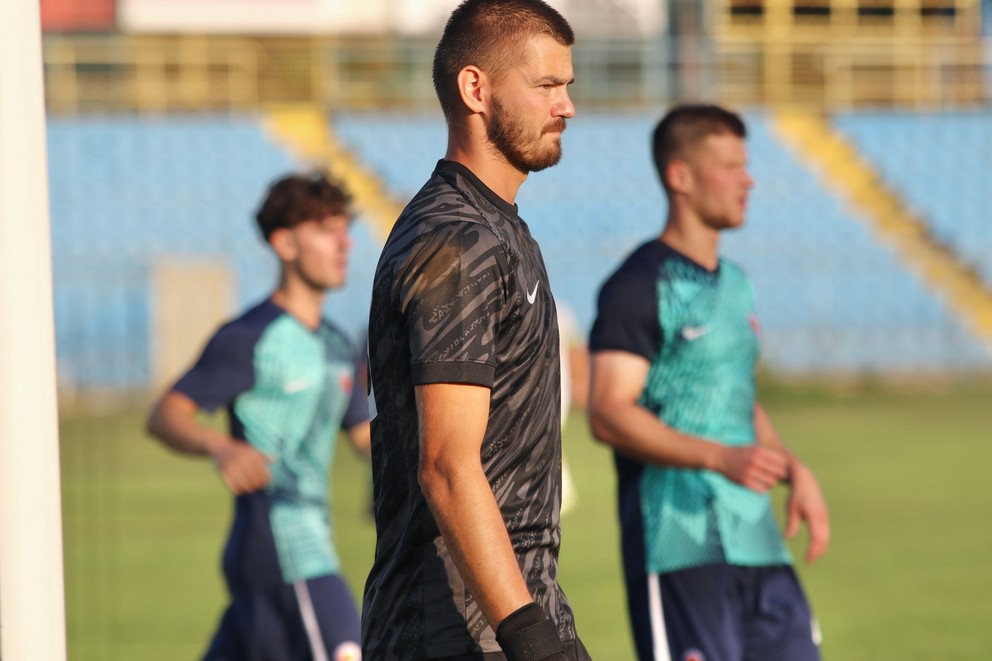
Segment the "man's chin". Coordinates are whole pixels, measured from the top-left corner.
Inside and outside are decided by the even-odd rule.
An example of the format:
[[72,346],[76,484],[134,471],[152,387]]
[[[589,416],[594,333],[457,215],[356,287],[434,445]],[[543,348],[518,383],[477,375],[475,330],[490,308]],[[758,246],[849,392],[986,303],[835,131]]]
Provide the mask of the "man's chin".
[[553,151],[543,154],[538,158],[532,158],[528,164],[528,169],[532,172],[538,172],[558,164],[561,160],[563,155],[563,151],[560,146],[560,139]]

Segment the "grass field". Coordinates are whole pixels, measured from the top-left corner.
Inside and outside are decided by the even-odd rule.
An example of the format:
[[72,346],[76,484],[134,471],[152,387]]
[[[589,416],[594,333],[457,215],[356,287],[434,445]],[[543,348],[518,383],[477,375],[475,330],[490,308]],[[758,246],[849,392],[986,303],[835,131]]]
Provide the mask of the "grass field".
[[[911,661],[992,660],[992,491],[986,481],[992,460],[992,387],[968,386],[907,393],[875,389],[769,389],[762,397],[785,440],[817,471],[831,507],[833,540],[829,555],[813,567],[800,569],[824,633],[824,658],[830,661],[885,660]],[[217,564],[232,507],[209,463],[171,455],[142,435],[141,411],[113,415],[65,418],[61,426],[69,657],[74,661],[174,661],[198,658],[226,599]],[[560,578],[575,611],[580,634],[596,660],[632,659],[620,580],[612,460],[607,450],[591,441],[582,415],[572,416],[564,443],[581,497],[577,509],[564,518]],[[334,470],[337,542],[351,587],[359,597],[372,554],[375,531],[367,516],[369,480],[363,463],[342,445]],[[793,544],[800,558],[802,539]]]

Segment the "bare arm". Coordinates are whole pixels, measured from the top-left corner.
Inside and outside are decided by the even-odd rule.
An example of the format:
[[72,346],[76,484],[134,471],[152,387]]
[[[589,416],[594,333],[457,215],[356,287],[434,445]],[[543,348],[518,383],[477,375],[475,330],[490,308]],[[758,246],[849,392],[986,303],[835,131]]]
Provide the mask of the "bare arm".
[[533,601],[517,563],[503,519],[481,464],[481,448],[488,421],[490,390],[480,386],[453,384],[431,384],[416,387],[420,439],[419,482],[449,551],[466,585],[494,629],[510,614]]
[[159,400],[150,412],[146,425],[148,433],[160,440],[169,448],[184,454],[207,456],[212,458],[229,489],[236,494],[246,493],[264,487],[269,481],[268,458],[247,443],[240,442],[199,422],[196,418],[198,408],[195,402],[182,393],[170,391]]
[[788,481],[791,487],[786,506],[787,510],[786,536],[792,538],[798,533],[801,521],[806,521],[809,533],[809,541],[807,546],[806,563],[813,563],[827,552],[830,536],[830,527],[828,510],[819,485],[812,471],[801,462],[796,455],[783,444],[766,411],[756,403],[754,413],[755,431],[759,444],[779,449],[789,457],[789,468]]
[[371,459],[371,446],[370,425],[369,420],[355,425],[347,429],[346,433],[350,442],[353,447],[359,454],[367,459]]
[[665,424],[652,413],[637,403],[644,386],[651,365],[644,357],[624,351],[602,351],[592,355],[589,407],[590,424],[595,438],[613,447],[623,454],[643,462],[682,468],[706,469],[718,472],[735,482],[759,492],[766,492],[786,476],[788,458],[779,451],[760,446],[733,447],[680,433]]

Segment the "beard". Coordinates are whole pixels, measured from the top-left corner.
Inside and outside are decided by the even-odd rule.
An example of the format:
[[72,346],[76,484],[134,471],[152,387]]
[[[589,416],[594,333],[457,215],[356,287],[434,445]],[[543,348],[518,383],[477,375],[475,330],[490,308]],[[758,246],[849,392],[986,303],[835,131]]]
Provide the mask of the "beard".
[[565,131],[567,121],[563,118],[555,119],[545,127],[536,139],[528,138],[526,128],[506,111],[497,98],[493,98],[492,114],[487,131],[487,135],[491,145],[506,158],[511,165],[521,172],[537,172],[557,164],[562,158],[562,149],[560,139],[547,147],[542,144],[542,137],[548,133]]

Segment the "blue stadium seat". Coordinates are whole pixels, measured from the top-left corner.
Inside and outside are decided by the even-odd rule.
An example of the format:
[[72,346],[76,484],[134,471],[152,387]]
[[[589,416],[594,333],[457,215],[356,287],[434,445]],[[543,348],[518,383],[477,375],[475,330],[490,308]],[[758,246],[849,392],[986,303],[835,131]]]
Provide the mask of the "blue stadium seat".
[[[877,240],[856,212],[847,208],[774,136],[761,112],[748,114],[751,167],[756,181],[746,230],[726,237],[726,254],[746,268],[754,280],[764,329],[767,364],[783,372],[805,373],[958,370],[992,367],[989,351],[955,319],[950,311],[891,250]],[[522,215],[541,244],[557,299],[568,304],[586,329],[591,323],[599,284],[632,247],[661,231],[666,207],[651,162],[648,143],[657,115],[633,113],[605,115],[579,114],[562,137],[566,155],[557,167],[531,175],[516,199]],[[395,196],[406,200],[418,190],[444,151],[446,134],[442,118],[386,114],[338,113],[332,117],[337,133],[368,167],[380,174]],[[880,124],[909,125],[912,117],[888,114],[878,120]],[[878,148],[891,150],[904,139],[881,140]]]
[[[48,138],[56,332],[59,371],[63,384],[80,388],[142,389],[149,383],[149,272],[155,261],[169,255],[222,259],[233,266],[237,284],[237,304],[244,307],[265,295],[275,284],[276,264],[258,237],[252,217],[269,182],[298,166],[290,155],[267,137],[255,116],[172,115],[160,117],[128,116],[49,118]],[[367,323],[367,304],[352,300],[343,318],[331,311],[345,329],[356,335]],[[351,270],[357,290],[369,290],[373,265],[367,259]],[[366,233],[358,233],[356,253],[378,252],[376,241]]]
[[[245,307],[272,288],[277,266],[257,237],[251,218],[268,182],[296,166],[291,156],[267,138],[255,117],[190,115],[154,117],[118,116],[50,119],[48,133],[57,339],[60,377],[77,387],[143,388],[148,384],[149,270],[156,259],[168,254],[223,258],[236,271],[238,305]],[[786,148],[778,142],[761,113],[748,114],[750,155],[755,181],[747,228],[725,238],[726,254],[746,267],[755,284],[765,339],[766,364],[787,373],[954,370],[992,367],[989,351],[958,322],[945,304]],[[542,245],[556,297],[572,309],[583,328],[591,325],[598,286],[628,250],[661,231],[666,206],[651,163],[648,140],[657,116],[648,113],[580,114],[564,134],[565,157],[559,166],[530,176],[517,201],[523,216]],[[337,113],[332,118],[337,133],[365,164],[380,175],[397,198],[409,199],[420,187],[445,149],[446,130],[441,116]],[[946,147],[956,165],[924,164],[911,181],[933,181],[933,186],[909,186],[910,193],[938,198],[954,216],[933,224],[992,282],[989,227],[980,208],[967,201],[985,188],[979,177],[963,183],[942,177],[970,159],[978,175],[990,170],[983,150]],[[939,135],[942,145],[989,144],[992,127],[983,117],[958,117],[959,122],[922,122],[916,114],[859,114],[854,123],[872,149],[900,154],[908,170],[917,153],[940,154],[929,142]],[[350,287],[329,297],[327,312],[357,338],[367,325],[368,299],[380,245],[369,226],[356,224]]]
[[955,253],[992,287],[992,228],[986,207],[987,191],[992,181],[992,152],[984,146],[992,143],[992,115],[986,112],[920,113],[849,112],[836,115],[833,119],[834,124],[878,170],[886,183],[904,200],[915,215],[928,224],[934,238]]

